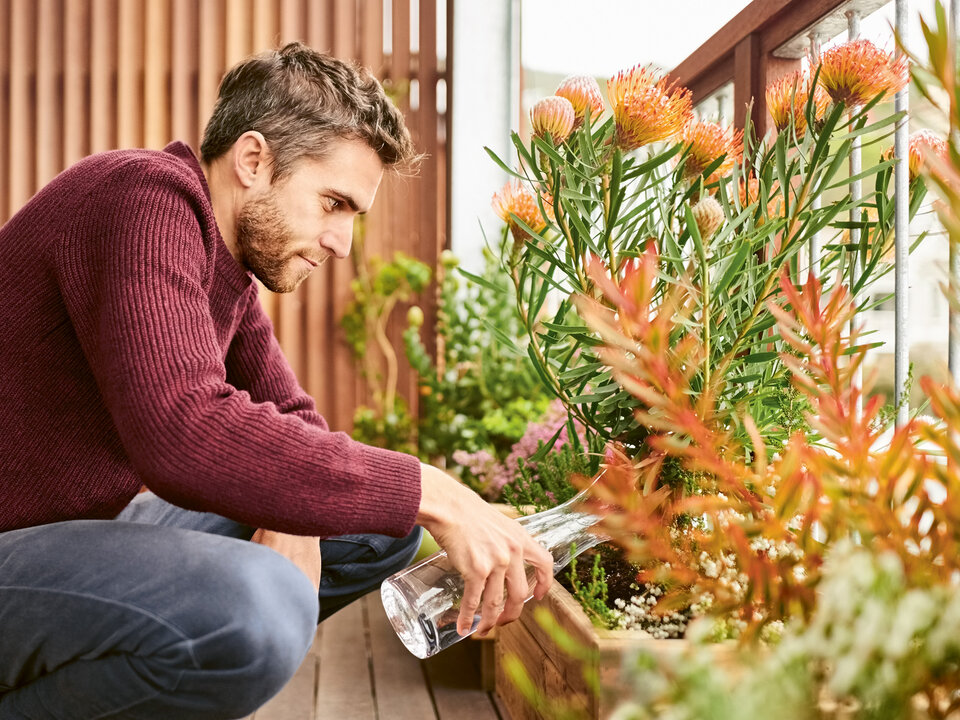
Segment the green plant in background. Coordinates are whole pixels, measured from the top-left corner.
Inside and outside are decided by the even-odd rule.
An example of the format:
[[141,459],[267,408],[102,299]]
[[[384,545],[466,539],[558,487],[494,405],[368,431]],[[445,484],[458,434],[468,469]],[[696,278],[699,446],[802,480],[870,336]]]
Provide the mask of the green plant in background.
[[[785,270],[797,281],[806,276],[809,260],[804,254],[812,235],[820,234],[824,249],[819,263],[826,293],[857,264],[861,270],[853,288],[859,295],[890,268],[886,261],[893,230],[892,160],[869,163],[859,177],[866,187],[862,201],[852,200],[845,171],[856,138],[866,146],[888,139],[899,116],[873,117],[882,95],[906,83],[905,65],[876,50],[870,97],[846,96],[852,104],[829,100],[826,91],[838,88],[832,64],[810,77],[798,74],[769,89],[768,102],[780,132],[758,141],[749,127],[743,137],[712,123],[692,120],[690,92],[673,86],[641,66],[619,74],[607,84],[613,117],[600,121],[603,105],[597,83],[587,78],[570,80],[531,109],[532,138],[527,142],[513,134],[519,171],[489,153],[514,179],[494,197],[494,208],[507,223],[499,257],[514,284],[519,312],[530,340],[528,352],[543,383],[586,429],[589,449],[596,453],[613,440],[634,455],[642,452],[650,430],[635,419],[644,403],[617,383],[595,353],[597,338],[577,315],[573,296],[602,297],[603,279],[627,277],[648,247],[662,258],[664,265],[648,286],[628,288],[641,301],[661,302],[676,287],[686,288],[690,306],[675,309],[687,318],[668,340],[668,347],[692,337],[705,349],[703,364],[690,369],[692,392],[709,400],[713,412],[727,419],[732,433],[748,453],[774,451],[804,422],[791,398],[789,373],[779,355],[787,349],[765,304],[778,292],[777,280]],[[911,187],[911,214],[916,212],[925,190],[922,184]],[[754,435],[736,421],[737,412],[747,412],[757,425]],[[851,243],[849,230],[859,229],[859,242]]]
[[415,294],[423,291],[429,284],[431,273],[427,265],[400,252],[395,253],[392,261],[386,263],[378,257],[365,258],[362,227],[354,240],[352,255],[357,277],[350,283],[353,296],[341,320],[349,346],[360,365],[362,374],[374,403],[373,407],[361,406],[355,411],[353,436],[362,442],[416,454],[416,426],[402,397],[397,394],[398,372],[398,357],[387,335],[387,326],[391,315],[397,304],[411,300]]
[[573,497],[578,491],[570,481],[575,475],[586,476],[596,471],[595,463],[579,447],[569,442],[550,452],[544,452],[545,442],[540,441],[532,458],[518,458],[518,474],[503,486],[503,498],[522,514],[542,511],[560,504]]
[[542,416],[550,400],[537,381],[534,368],[522,349],[525,335],[516,314],[512,288],[489,253],[485,253],[485,267],[479,276],[458,269],[458,259],[447,250],[442,255],[437,279],[439,289],[436,332],[436,361],[428,352],[421,338],[422,312],[412,307],[409,316],[409,326],[403,335],[406,355],[419,376],[420,400],[418,428],[420,458],[454,467],[454,452],[488,453],[493,461],[502,460],[525,432],[529,423]]

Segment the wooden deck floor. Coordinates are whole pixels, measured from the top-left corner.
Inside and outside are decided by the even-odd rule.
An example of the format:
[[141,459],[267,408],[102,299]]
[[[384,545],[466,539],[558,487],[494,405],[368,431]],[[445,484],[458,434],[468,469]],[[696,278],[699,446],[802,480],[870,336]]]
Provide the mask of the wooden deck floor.
[[426,661],[421,661],[408,653],[391,628],[380,603],[379,594],[374,592],[337,613],[319,627],[315,641],[305,661],[288,685],[270,702],[245,720],[511,720],[498,706],[495,697],[481,688],[480,643],[467,640]]

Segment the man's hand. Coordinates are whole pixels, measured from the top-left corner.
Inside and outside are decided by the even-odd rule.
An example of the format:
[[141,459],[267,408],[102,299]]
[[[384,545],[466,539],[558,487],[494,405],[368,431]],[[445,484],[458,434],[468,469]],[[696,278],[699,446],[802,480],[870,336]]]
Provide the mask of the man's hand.
[[518,618],[529,593],[525,564],[535,569],[536,583],[533,595],[539,599],[547,593],[553,577],[553,558],[521,525],[492,508],[479,496],[454,478],[436,468],[421,464],[422,497],[417,522],[430,532],[465,579],[464,595],[458,619],[457,630],[461,635],[468,634],[479,607],[481,619],[476,631],[482,635],[498,624],[505,624]]
[[262,529],[257,529],[250,541],[270,548],[291,560],[310,580],[318,591],[319,589],[321,566],[321,559],[319,543],[319,538],[313,537],[290,535]]

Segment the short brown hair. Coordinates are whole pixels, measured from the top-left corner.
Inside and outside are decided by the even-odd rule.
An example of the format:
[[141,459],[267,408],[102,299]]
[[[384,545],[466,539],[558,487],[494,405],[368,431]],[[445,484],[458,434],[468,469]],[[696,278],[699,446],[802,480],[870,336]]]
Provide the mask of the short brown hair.
[[244,132],[255,130],[264,135],[272,154],[274,182],[289,173],[297,160],[304,157],[322,157],[331,140],[346,138],[363,140],[376,152],[386,167],[413,167],[418,158],[401,113],[388,98],[379,82],[364,68],[315,51],[297,41],[280,49],[259,54],[242,61],[227,72],[220,83],[218,99],[204,133],[200,150],[203,162],[210,162],[227,152]]

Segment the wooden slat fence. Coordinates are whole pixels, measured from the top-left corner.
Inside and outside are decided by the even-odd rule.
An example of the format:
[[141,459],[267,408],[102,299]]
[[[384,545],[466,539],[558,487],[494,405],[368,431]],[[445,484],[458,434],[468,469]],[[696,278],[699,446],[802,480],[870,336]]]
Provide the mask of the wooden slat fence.
[[[66,167],[88,154],[123,147],[159,148],[176,138],[197,149],[224,70],[247,55],[298,40],[342,58],[356,59],[401,92],[396,95],[418,147],[427,157],[418,178],[386,178],[364,228],[367,251],[387,257],[399,249],[433,266],[447,242],[446,117],[438,111],[438,88],[445,88],[447,51],[442,30],[451,28],[446,0],[0,0],[0,223],[5,222],[33,193]],[[296,293],[278,296],[262,290],[262,297],[290,363],[334,429],[350,430],[354,407],[368,401],[337,322],[349,298],[353,270],[348,260],[321,267]],[[402,362],[399,388],[416,409],[415,377]],[[422,300],[428,321],[435,315],[430,291]],[[390,336],[400,348],[400,327],[391,327]],[[438,16],[449,20],[438,34]]]

